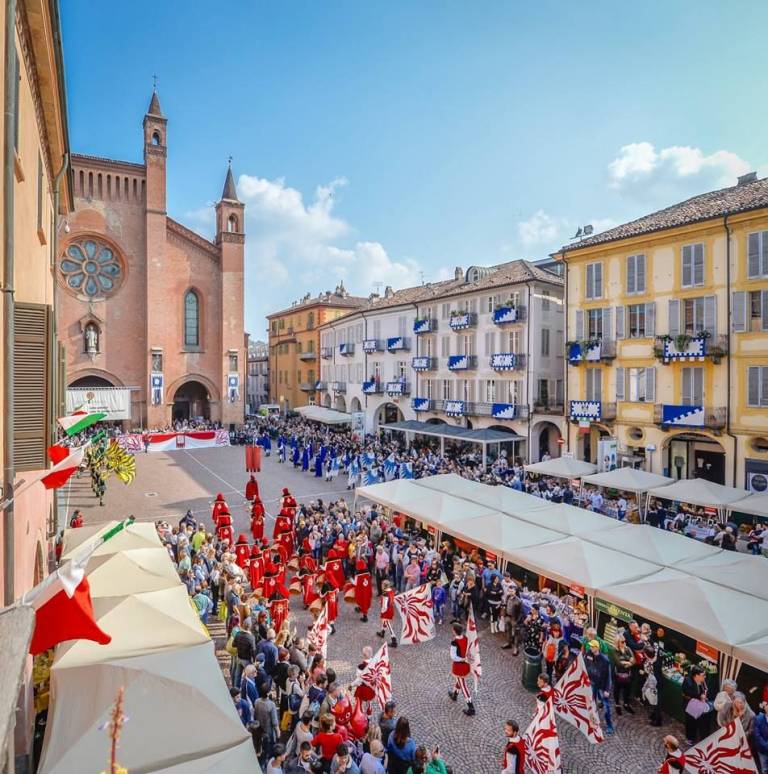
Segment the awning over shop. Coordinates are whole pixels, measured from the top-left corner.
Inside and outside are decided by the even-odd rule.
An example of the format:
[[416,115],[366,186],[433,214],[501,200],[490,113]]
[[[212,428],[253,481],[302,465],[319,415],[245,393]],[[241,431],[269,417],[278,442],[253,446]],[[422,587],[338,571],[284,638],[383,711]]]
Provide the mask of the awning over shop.
[[726,551],[715,549],[710,555],[698,557],[678,566],[680,570],[739,592],[745,592],[768,601],[768,562],[763,556],[754,556],[734,551]]
[[88,564],[87,571],[92,597],[118,597],[178,587],[179,577],[175,569],[169,561],[166,549],[160,547],[131,549],[114,554],[92,557]]
[[[720,509],[731,508],[738,509],[739,505],[746,505],[750,497],[745,490],[716,484],[705,479],[683,479],[667,486],[655,487],[648,490],[649,495],[669,500],[706,507],[712,507]],[[745,503],[738,503],[744,499]]]
[[673,483],[675,479],[629,467],[615,469],[610,471],[587,476],[582,479],[583,483],[595,486],[637,493],[645,492],[655,487],[663,487]]
[[319,406],[313,405],[309,405],[295,409],[304,419],[330,425],[351,424],[352,418],[350,414]]
[[768,493],[747,495],[744,491],[745,498],[729,505],[728,510],[746,514],[759,516],[763,518],[768,518]]
[[458,440],[483,444],[513,441],[523,441],[524,437],[512,432],[508,432],[492,429],[472,429],[440,423],[433,423],[414,420],[406,420],[381,426],[380,430],[392,430],[404,432],[410,432],[429,436],[442,437],[447,439]]
[[[163,548],[153,522],[134,522],[126,527],[114,537],[96,549],[92,558],[107,555],[112,555],[128,549],[149,548]],[[87,541],[97,536],[104,534],[117,525],[117,520],[98,525],[89,525],[74,529],[65,530],[62,542],[62,559],[70,558],[77,548]]]
[[597,465],[572,458],[560,457],[544,461],[531,464],[524,466],[525,472],[541,475],[563,478],[579,478],[597,473]]

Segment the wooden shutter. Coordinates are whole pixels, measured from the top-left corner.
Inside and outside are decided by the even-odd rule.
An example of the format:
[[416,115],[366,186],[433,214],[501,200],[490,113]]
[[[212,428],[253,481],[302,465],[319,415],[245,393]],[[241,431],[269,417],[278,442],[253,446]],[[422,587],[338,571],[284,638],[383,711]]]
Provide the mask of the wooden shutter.
[[576,310],[575,317],[575,331],[574,340],[583,340],[585,336],[584,335],[584,310]]
[[615,334],[617,339],[623,339],[625,336],[625,307],[621,306],[617,306],[615,309]]
[[610,340],[612,331],[612,310],[610,307],[602,308],[602,340]]
[[602,288],[602,263],[595,263],[594,268],[594,298],[601,298],[603,293]]
[[748,278],[756,278],[761,276],[761,261],[760,248],[761,236],[760,232],[756,232],[748,235]]
[[692,402],[691,397],[692,368],[688,367],[684,367],[682,370],[682,396],[681,405],[691,405]]
[[699,367],[695,367],[691,369],[693,378],[693,385],[692,405],[703,405],[703,368]]
[[680,331],[680,301],[676,299],[670,299],[668,303],[669,314],[668,327],[668,335],[673,336],[673,337],[679,335]]
[[747,328],[747,294],[743,291],[734,291],[732,294],[732,332],[744,332]]
[[716,297],[717,296],[706,296],[703,300],[703,329],[709,332],[711,337],[715,338],[717,330]]
[[620,402],[625,400],[625,390],[626,380],[625,369],[622,367],[616,367],[616,386],[615,391],[616,397],[616,401]]
[[646,382],[645,387],[645,401],[648,403],[655,403],[655,375],[656,371],[655,367],[645,367],[645,378]]
[[760,404],[760,367],[753,366],[748,368],[748,405],[752,407],[758,407]]
[[645,304],[645,337],[655,337],[655,302],[649,302]]
[[585,296],[588,300],[594,298],[594,264],[588,264],[586,267],[585,290]]
[[643,253],[635,257],[636,289],[636,293],[644,293],[646,290],[646,257]]
[[690,287],[693,283],[693,258],[692,254],[693,250],[691,245],[687,245],[682,247],[681,285],[684,287]]
[[51,383],[49,350],[50,330],[52,319],[50,307],[36,304],[16,303],[14,313],[14,464],[17,471],[27,471],[47,468],[47,448],[50,444],[50,418],[49,395],[53,387]]
[[636,262],[637,256],[631,255],[627,257],[627,274],[626,293],[631,294],[637,292],[637,283]]
[[764,331],[768,330],[768,291],[764,290],[761,293],[761,329]]
[[694,286],[700,286],[704,284],[704,245],[699,243],[700,244],[693,245],[693,270],[692,275]]

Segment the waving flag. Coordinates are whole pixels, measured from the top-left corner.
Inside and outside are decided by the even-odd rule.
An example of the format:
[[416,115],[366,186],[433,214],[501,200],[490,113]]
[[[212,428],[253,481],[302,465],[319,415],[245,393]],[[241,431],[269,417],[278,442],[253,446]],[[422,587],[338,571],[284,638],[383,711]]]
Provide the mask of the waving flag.
[[354,475],[358,475],[360,471],[360,466],[359,457],[355,457],[352,461],[350,465],[350,473]]
[[373,690],[376,698],[382,709],[392,696],[391,675],[391,668],[388,647],[386,642],[369,661],[360,674],[359,681]]
[[394,597],[394,604],[402,619],[402,628],[400,644],[418,644],[429,640],[435,637],[435,627],[430,583],[426,583]]
[[393,451],[384,461],[383,465],[384,471],[385,480],[390,481],[395,478],[398,466],[395,460],[395,455]]
[[554,687],[553,693],[556,713],[584,734],[590,742],[594,744],[604,742],[604,737],[600,724],[599,717],[592,693],[590,680],[584,664],[582,656],[578,654],[561,678]]
[[380,481],[380,477],[377,470],[367,470],[363,472],[362,479],[363,485],[367,486],[379,483]]
[[78,469],[84,460],[84,446],[74,448],[57,446],[53,446],[48,449],[49,456],[54,463],[53,467],[40,479],[46,489],[61,488]]
[[559,740],[555,720],[554,705],[552,701],[541,702],[537,701],[534,717],[524,735],[526,755],[526,765],[535,774],[562,774]]
[[757,769],[741,722],[738,718],[717,731],[685,752],[685,773],[690,774],[757,774]]
[[372,466],[376,463],[376,457],[375,453],[371,452],[366,452],[363,456],[363,462],[365,465]]
[[75,435],[107,417],[107,413],[103,412],[88,412],[84,410],[79,410],[71,415],[58,418],[58,423],[67,436]]
[[467,642],[467,651],[466,656],[474,682],[474,687],[476,693],[477,691],[478,681],[482,674],[482,669],[479,646],[479,639],[473,607],[470,603],[466,630]]
[[307,641],[315,647],[316,651],[321,653],[325,660],[327,657],[327,646],[330,628],[327,612],[327,605],[324,605],[322,610],[312,627],[308,630]]
[[412,463],[408,462],[400,463],[399,472],[399,479],[414,479],[413,471],[413,467]]

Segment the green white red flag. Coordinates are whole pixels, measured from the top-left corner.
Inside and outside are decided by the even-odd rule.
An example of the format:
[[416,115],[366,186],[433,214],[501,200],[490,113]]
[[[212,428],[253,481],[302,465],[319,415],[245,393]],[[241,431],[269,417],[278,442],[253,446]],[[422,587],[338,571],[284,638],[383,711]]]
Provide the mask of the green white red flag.
[[71,415],[58,418],[58,423],[67,436],[76,435],[94,424],[107,418],[106,412],[90,412],[83,410],[79,410]]

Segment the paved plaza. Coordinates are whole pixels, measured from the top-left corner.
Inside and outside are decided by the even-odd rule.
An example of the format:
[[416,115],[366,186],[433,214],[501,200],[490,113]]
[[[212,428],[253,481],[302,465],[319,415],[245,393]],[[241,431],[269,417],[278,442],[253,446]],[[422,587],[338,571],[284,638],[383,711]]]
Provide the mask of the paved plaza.
[[[403,646],[391,651],[393,689],[399,713],[409,716],[414,739],[432,749],[437,745],[456,774],[492,774],[500,770],[504,719],[515,718],[524,728],[531,718],[536,699],[522,687],[520,677],[521,657],[514,658],[509,651],[501,650],[504,635],[492,635],[481,621],[481,655],[484,673],[476,700],[477,714],[473,719],[463,716],[461,702],[454,704],[448,697],[450,628],[446,620],[433,641],[420,646]],[[116,480],[110,480],[104,507],[97,506],[85,476],[63,491],[63,498],[69,500],[69,509],[82,508],[86,523],[96,523],[133,514],[139,521],[165,518],[176,521],[190,507],[198,518],[208,519],[215,492],[223,492],[231,507],[236,532],[248,533],[248,510],[243,492],[247,476],[244,470],[244,450],[240,447],[137,455],[137,476],[127,488]],[[640,707],[636,716],[616,718],[616,733],[600,746],[594,746],[564,721],[558,722],[563,756],[563,771],[567,774],[652,774],[663,757],[661,739],[668,732],[683,738],[682,728],[674,723],[658,729],[649,726]],[[282,487],[287,485],[300,502],[346,495],[346,476],[331,484],[277,462],[274,456],[266,459],[258,480],[267,511],[274,515]],[[345,685],[352,679],[364,644],[377,648],[382,641],[375,635],[377,616],[371,614],[369,623],[362,624],[351,605],[340,602],[340,618],[329,645],[329,661]],[[295,596],[291,599],[300,633],[310,620]],[[266,528],[271,533],[272,520],[268,518]]]

